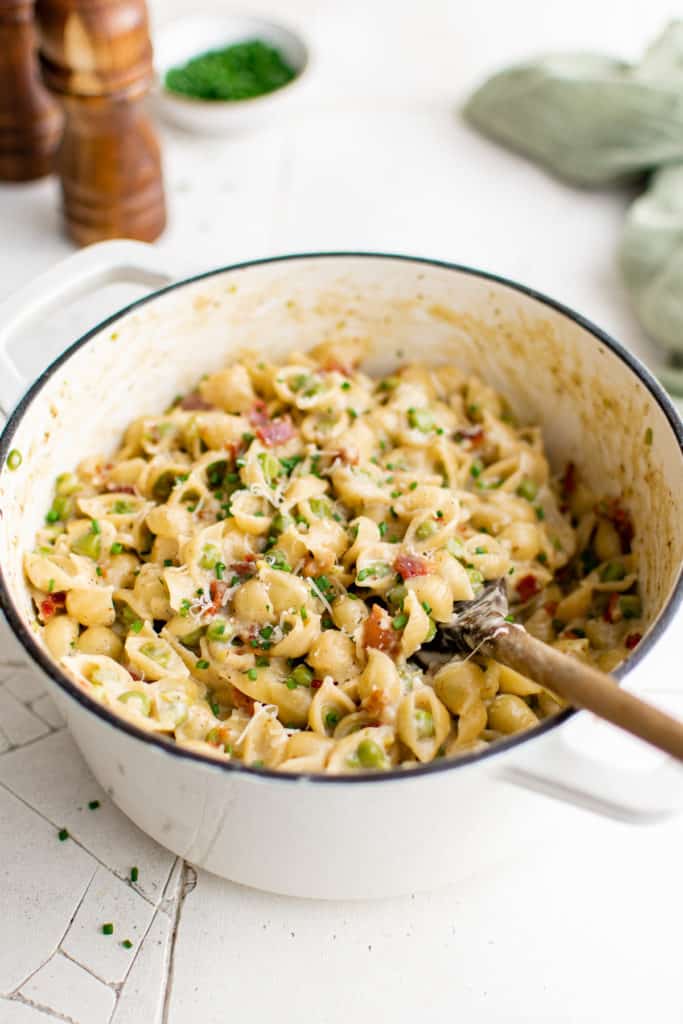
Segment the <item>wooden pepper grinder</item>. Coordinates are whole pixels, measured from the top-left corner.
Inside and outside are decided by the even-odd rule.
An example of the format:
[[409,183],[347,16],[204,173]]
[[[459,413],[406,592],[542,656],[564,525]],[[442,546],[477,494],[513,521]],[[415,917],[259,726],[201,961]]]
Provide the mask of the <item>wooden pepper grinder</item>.
[[62,129],[62,114],[41,83],[35,49],[35,37],[33,19],[33,0],[0,0],[0,181],[25,181],[41,177],[51,172]]
[[36,7],[42,74],[47,87],[56,95],[65,112],[64,135],[56,163],[61,180],[67,231],[81,245],[119,236],[152,242],[164,230],[166,219],[159,146],[153,126],[142,106],[152,78],[152,55],[145,0],[38,0]]

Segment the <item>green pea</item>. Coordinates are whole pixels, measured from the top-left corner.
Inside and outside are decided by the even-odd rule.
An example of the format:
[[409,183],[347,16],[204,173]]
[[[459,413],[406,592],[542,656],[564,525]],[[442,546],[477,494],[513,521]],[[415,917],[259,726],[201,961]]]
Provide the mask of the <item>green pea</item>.
[[408,421],[411,427],[417,429],[426,434],[434,428],[434,420],[431,412],[427,409],[420,409],[410,408],[408,411]]
[[406,587],[402,584],[397,584],[389,589],[386,595],[387,603],[393,608],[401,608],[408,592]]
[[278,477],[282,471],[282,467],[278,458],[268,452],[261,452],[258,456],[258,461],[261,466],[266,483],[272,488],[274,488]]
[[80,483],[77,477],[72,473],[62,473],[56,479],[56,494],[60,496],[69,496],[75,493],[80,488]]
[[274,533],[280,534],[293,525],[294,520],[289,515],[279,512],[272,519],[271,528]]
[[619,561],[614,561],[606,564],[600,572],[600,578],[602,582],[615,582],[624,579],[626,575],[626,570],[623,564]]
[[219,563],[222,556],[222,552],[216,545],[210,544],[206,544],[203,548],[199,564],[201,568],[209,570],[214,569],[217,564]]
[[630,619],[639,618],[642,613],[642,607],[639,595],[625,595],[619,598],[619,605],[621,613],[624,619]]
[[132,702],[139,702],[140,706],[140,712],[146,716],[149,716],[151,712],[151,702],[150,697],[145,693],[140,691],[132,690],[123,693],[119,695],[118,700],[125,704]]
[[71,546],[72,551],[95,560],[99,559],[101,550],[101,536],[90,531],[77,537],[72,543]]
[[434,736],[435,731],[432,713],[426,710],[418,709],[414,713],[414,719],[416,727],[417,735],[419,739],[425,739]]
[[144,655],[163,667],[168,667],[170,659],[170,652],[163,647],[152,642],[141,645],[140,652]]
[[356,752],[356,758],[361,767],[371,769],[380,769],[386,767],[387,761],[385,753],[382,747],[372,739],[364,738],[358,745]]
[[429,520],[426,520],[417,527],[415,535],[419,540],[425,540],[434,534],[436,530],[435,524]]
[[524,479],[517,488],[516,493],[519,496],[529,501],[533,501],[538,493],[538,486],[532,479]]

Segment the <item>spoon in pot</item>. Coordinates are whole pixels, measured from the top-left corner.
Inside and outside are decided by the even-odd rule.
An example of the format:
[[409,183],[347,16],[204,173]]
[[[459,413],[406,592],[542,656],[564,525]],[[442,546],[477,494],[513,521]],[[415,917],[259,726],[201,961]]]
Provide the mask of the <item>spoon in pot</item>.
[[452,622],[439,625],[434,640],[423,649],[428,662],[430,651],[470,655],[475,651],[504,664],[550,690],[575,707],[585,709],[644,740],[683,762],[683,723],[673,718],[621,688],[615,678],[563,653],[533,637],[520,625],[507,621],[508,603],[505,582],[501,579],[487,586],[475,600],[456,603]]

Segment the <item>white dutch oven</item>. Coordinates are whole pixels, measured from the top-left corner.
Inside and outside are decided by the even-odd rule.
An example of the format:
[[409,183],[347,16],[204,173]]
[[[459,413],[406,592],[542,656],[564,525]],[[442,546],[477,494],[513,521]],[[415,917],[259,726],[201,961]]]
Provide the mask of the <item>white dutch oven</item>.
[[[500,389],[520,418],[541,423],[550,457],[559,467],[570,457],[597,493],[623,493],[633,513],[649,630],[620,676],[676,712],[682,711],[671,628],[682,595],[683,519],[683,428],[666,395],[645,369],[604,333],[560,305],[513,283],[461,267],[395,256],[343,254],[286,257],[223,269],[171,285],[128,307],[78,340],[38,378],[18,404],[0,438],[0,602],[11,627],[45,681],[94,775],[124,812],[156,840],[196,864],[232,880],[280,893],[329,898],[378,896],[431,887],[460,878],[532,840],[534,823],[542,829],[542,802],[529,789],[539,789],[633,821],[657,820],[675,810],[683,794],[679,767],[633,741],[613,743],[616,732],[584,714],[565,713],[486,752],[380,777],[295,777],[206,760],[120,721],[74,686],[51,661],[38,635],[22,570],[22,551],[30,547],[50,501],[54,477],[90,453],[111,451],[131,418],[160,409],[201,374],[217,369],[244,345],[264,350],[273,359],[328,338],[368,337],[372,344],[371,369],[388,368],[399,359],[451,360]],[[0,309],[0,401],[8,410],[26,388],[9,355],[11,338],[29,317],[42,317],[77,294],[124,279],[154,286],[169,280],[156,250],[135,243],[113,242],[87,249],[58,266]],[[12,473],[5,463],[10,449],[22,452],[21,467]]]

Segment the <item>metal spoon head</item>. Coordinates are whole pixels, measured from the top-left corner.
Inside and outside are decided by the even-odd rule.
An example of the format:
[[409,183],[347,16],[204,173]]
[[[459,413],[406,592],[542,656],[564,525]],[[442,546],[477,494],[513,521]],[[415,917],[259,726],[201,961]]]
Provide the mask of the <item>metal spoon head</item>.
[[469,654],[481,646],[498,629],[505,624],[505,617],[508,613],[508,601],[505,581],[501,578],[488,584],[477,597],[470,601],[457,602],[454,606],[453,617],[450,622],[437,624],[437,629],[434,639],[422,649],[427,651],[446,652],[453,654]]

